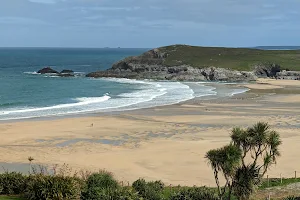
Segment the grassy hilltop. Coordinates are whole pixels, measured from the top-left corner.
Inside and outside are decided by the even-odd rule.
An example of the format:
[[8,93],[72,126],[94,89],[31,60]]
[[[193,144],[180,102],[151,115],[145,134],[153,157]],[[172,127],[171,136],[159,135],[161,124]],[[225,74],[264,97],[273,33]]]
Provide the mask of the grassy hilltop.
[[187,64],[194,67],[198,67],[211,66],[232,69],[238,70],[249,71],[253,70],[253,66],[258,64],[265,63],[274,63],[280,65],[282,69],[288,69],[294,71],[300,71],[300,50],[264,50],[245,48],[234,48],[212,47],[202,47],[182,45],[174,45],[170,46],[158,48],[159,51],[168,54],[163,63],[168,66],[174,66],[183,64]]

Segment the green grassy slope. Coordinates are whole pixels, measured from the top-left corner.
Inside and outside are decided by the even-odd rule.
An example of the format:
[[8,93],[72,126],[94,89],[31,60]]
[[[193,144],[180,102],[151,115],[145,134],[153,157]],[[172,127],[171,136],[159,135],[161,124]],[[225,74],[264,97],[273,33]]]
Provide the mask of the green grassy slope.
[[232,69],[249,71],[252,70],[254,65],[262,63],[272,63],[279,64],[282,69],[287,69],[295,71],[300,71],[300,50],[264,50],[241,48],[232,48],[210,47],[201,47],[181,45],[173,45],[159,48],[162,52],[166,52],[168,55],[164,63],[165,65],[170,66],[185,64],[190,65],[194,67],[199,67],[212,66]]

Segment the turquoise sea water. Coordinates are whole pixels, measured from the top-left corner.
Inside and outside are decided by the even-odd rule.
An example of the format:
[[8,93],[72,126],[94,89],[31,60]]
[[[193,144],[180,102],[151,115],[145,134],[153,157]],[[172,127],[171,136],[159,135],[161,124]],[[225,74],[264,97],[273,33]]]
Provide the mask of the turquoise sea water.
[[[101,79],[86,78],[84,75],[89,72],[107,69],[115,62],[128,56],[139,55],[148,49],[64,49],[42,48],[0,48],[0,120],[31,118],[45,116],[56,116],[80,113],[117,111],[157,106],[178,103],[192,98],[210,95],[217,95],[215,88],[206,86],[200,83],[158,82],[148,81],[147,80],[141,81],[109,78]],[[46,66],[49,66],[58,71],[65,69],[70,69],[76,72],[80,76],[69,78],[58,77],[54,75],[42,75],[35,72]],[[230,95],[243,91],[225,91],[226,95]]]

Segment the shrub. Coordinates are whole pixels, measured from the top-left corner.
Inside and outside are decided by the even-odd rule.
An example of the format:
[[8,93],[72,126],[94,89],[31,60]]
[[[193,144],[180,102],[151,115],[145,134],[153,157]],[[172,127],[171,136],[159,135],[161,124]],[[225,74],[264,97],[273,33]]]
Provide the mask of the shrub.
[[149,200],[161,200],[163,195],[162,196],[163,187],[164,189],[164,184],[160,181],[151,182],[147,182],[143,179],[138,179],[138,180],[134,182],[132,186],[137,193],[138,191],[138,195],[143,198]]
[[284,200],[300,200],[300,197],[290,196],[283,199]]
[[81,194],[81,199],[89,200],[94,199],[104,199],[109,198],[109,194],[110,196],[114,191],[118,189],[119,186],[117,181],[116,181],[111,173],[105,171],[101,171],[101,172],[92,174],[87,178],[86,183],[83,190]]
[[94,173],[89,176],[86,182],[87,186],[90,188],[99,187],[103,189],[108,189],[108,188],[112,189],[116,189],[118,186],[118,182],[116,181],[111,173],[104,171],[102,171],[98,173]]
[[133,182],[132,186],[135,190],[136,191],[140,193],[143,193],[146,189],[147,182],[143,179],[139,179],[137,180],[134,182]]
[[136,193],[129,188],[120,187],[116,189],[95,189],[93,192],[91,189],[91,193],[87,196],[82,197],[82,199],[89,200],[138,200],[140,199],[137,193]]
[[12,172],[5,172],[7,173],[0,174],[0,194],[9,195],[17,195],[23,193],[24,191],[26,179],[26,176],[24,176],[20,173]]
[[219,200],[219,199],[216,193],[212,190],[205,187],[197,187],[193,188],[182,188],[177,192],[171,195],[170,200]]
[[33,200],[68,200],[79,199],[81,190],[80,186],[79,181],[77,178],[71,177],[55,176],[45,175],[39,174],[41,175],[35,175],[28,177],[26,185],[25,197],[28,199]]
[[150,182],[148,182],[148,186],[154,190],[157,191],[162,191],[163,190],[165,185],[164,184],[162,181],[153,181],[155,182],[152,181]]
[[124,188],[120,188],[112,192],[111,197],[112,200],[138,200],[140,199],[137,193],[131,189],[130,188],[126,188],[122,187]]

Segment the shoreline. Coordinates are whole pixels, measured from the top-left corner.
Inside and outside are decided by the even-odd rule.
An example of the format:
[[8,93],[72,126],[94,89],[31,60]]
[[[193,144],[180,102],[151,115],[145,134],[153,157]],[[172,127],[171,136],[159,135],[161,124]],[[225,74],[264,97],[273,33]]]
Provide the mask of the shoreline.
[[[136,105],[124,106],[124,110],[113,110],[118,108],[112,108],[112,110],[104,111],[100,110],[77,112],[79,113],[69,113],[63,114],[51,115],[32,117],[28,117],[13,119],[1,119],[0,124],[7,123],[11,123],[29,121],[43,121],[61,119],[75,118],[88,117],[101,116],[109,114],[116,115],[121,114],[124,112],[128,112],[136,110],[149,109],[157,107],[161,107],[175,105],[179,105],[185,102],[193,99],[197,99],[204,100],[208,99],[225,98],[223,97],[219,97],[211,94],[211,95],[200,96],[200,97],[195,96],[191,99],[185,100],[175,103],[158,105],[159,106],[132,107]],[[296,81],[292,80],[278,80],[267,78],[260,78],[255,82],[215,82],[211,81],[203,82],[179,82],[186,85],[189,84],[199,83],[209,87],[214,87],[213,91],[218,90],[218,87],[221,87],[245,89],[245,91],[234,93],[225,97],[230,97],[241,94],[249,92],[251,90],[259,91],[277,89],[282,89],[287,86],[290,87],[297,87]],[[277,86],[275,82],[280,81],[281,85],[283,82],[283,86]],[[193,89],[189,86],[193,91]]]
[[[2,119],[0,120],[0,124],[21,122],[32,121],[43,121],[63,119],[73,118],[92,117],[98,116],[113,115],[118,115],[123,113],[137,110],[141,110],[167,106],[178,105],[191,100],[196,99],[202,100],[211,99],[224,98],[224,97],[218,97],[217,95],[211,94],[207,94],[209,95],[199,96],[200,97],[195,96],[192,98],[187,100],[183,100],[179,102],[175,103],[158,105],[151,106],[137,107],[131,107],[136,105],[126,106],[124,106],[123,110],[116,110],[119,108],[111,108],[112,110],[105,111],[103,110],[86,111],[75,113],[70,113],[53,115],[43,116],[32,117],[28,117],[13,119]],[[192,90],[196,88],[191,88],[192,87],[187,84],[198,84],[198,83],[202,84],[206,87],[214,87],[213,91],[219,89],[219,87],[228,88],[226,89],[234,88],[238,88],[245,89],[245,91],[239,92],[226,96],[225,98],[248,92],[246,90],[251,90],[245,86],[241,86],[239,83],[207,82],[179,82],[181,83],[188,86],[192,89]]]
[[249,126],[260,120],[269,122],[272,128],[278,131],[283,139],[282,154],[276,167],[270,170],[269,177],[279,176],[281,174],[285,176],[296,170],[298,164],[298,156],[295,150],[300,139],[300,82],[294,82],[296,85],[286,85],[280,81],[272,84],[283,84],[282,88],[266,88],[252,89],[248,92],[230,97],[207,100],[196,98],[176,104],[121,112],[122,113],[97,113],[90,116],[83,116],[71,118],[36,120],[27,120],[20,122],[0,123],[0,148],[1,154],[0,163],[12,163],[11,167],[18,163],[26,167],[28,155],[35,158],[34,163],[39,163],[51,166],[57,164],[61,166],[65,163],[75,170],[83,169],[94,171],[105,169],[114,173],[118,180],[131,182],[141,177],[150,180],[161,180],[168,184],[195,185],[214,185],[213,173],[204,158],[205,153],[211,149],[220,147],[228,142],[230,130],[235,126]]

